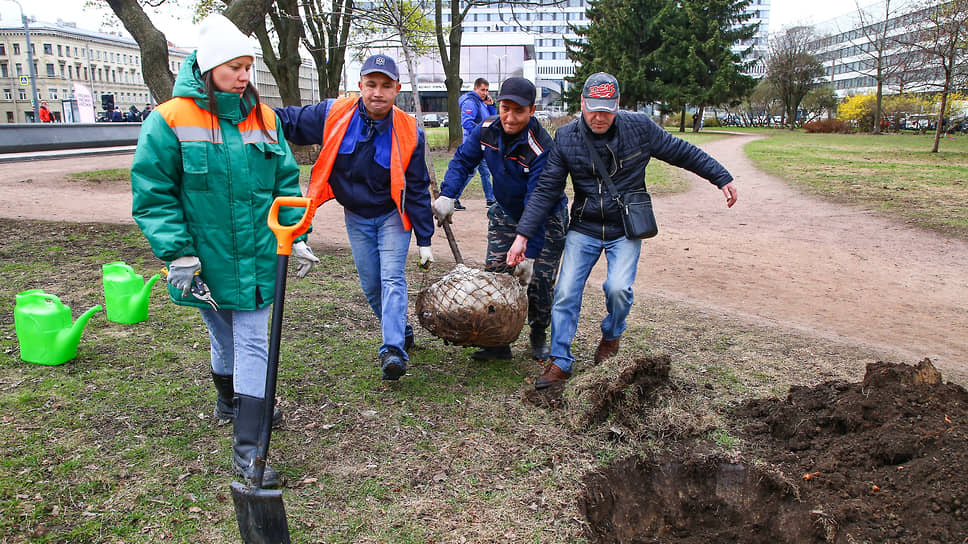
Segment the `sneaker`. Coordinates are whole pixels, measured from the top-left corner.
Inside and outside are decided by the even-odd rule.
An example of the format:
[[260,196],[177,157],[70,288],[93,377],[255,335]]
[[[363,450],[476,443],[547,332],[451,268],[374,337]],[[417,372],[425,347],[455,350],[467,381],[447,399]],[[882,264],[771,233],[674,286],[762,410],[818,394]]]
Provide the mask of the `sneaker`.
[[396,381],[402,376],[406,374],[406,364],[402,356],[397,348],[390,347],[383,353],[380,356],[383,380]]
[[492,200],[486,200],[486,206],[489,207],[490,207],[496,203],[496,200]]
[[456,210],[466,210],[466,207],[460,203],[459,199],[455,199],[454,208]]
[[509,346],[496,347],[486,347],[472,353],[471,357],[478,361],[503,360],[509,360],[513,358],[513,355]]
[[415,345],[415,341],[413,329],[411,325],[407,324],[405,329],[404,351],[409,353]]

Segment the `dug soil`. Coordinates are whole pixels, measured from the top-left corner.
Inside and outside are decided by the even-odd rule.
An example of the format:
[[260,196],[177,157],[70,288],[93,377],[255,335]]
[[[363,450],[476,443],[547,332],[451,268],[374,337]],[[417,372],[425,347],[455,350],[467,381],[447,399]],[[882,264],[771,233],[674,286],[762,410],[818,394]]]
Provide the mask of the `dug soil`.
[[[927,358],[916,366],[886,363],[871,363],[862,382],[830,381],[811,387],[794,386],[785,398],[751,399],[734,409],[729,420],[742,444],[731,453],[700,453],[693,446],[645,458],[633,456],[586,476],[579,506],[585,517],[587,537],[597,543],[823,543],[963,543],[968,532],[968,425],[968,392],[960,386],[945,382]],[[588,423],[606,416],[625,421],[643,413],[663,389],[675,386],[668,381],[669,359],[634,360],[612,381],[591,385],[590,402],[580,403]],[[557,398],[560,391],[553,390],[543,396]]]

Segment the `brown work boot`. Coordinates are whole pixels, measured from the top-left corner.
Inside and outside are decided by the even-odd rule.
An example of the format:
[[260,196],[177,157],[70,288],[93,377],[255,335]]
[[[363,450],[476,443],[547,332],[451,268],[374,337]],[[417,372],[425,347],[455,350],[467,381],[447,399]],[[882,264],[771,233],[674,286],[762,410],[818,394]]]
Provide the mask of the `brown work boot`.
[[535,384],[534,382],[535,389],[543,389],[556,384],[562,384],[570,378],[572,374],[563,370],[551,361],[545,367],[542,375],[536,379]]
[[594,361],[595,363],[599,363],[607,359],[612,357],[618,353],[619,345],[621,336],[611,340],[606,340],[603,336],[595,352]]

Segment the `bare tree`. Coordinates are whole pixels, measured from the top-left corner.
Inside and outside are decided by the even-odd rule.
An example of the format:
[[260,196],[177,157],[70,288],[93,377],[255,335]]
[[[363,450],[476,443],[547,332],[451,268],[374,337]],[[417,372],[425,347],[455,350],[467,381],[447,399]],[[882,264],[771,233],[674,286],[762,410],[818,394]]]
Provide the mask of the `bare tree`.
[[[175,79],[169,68],[168,42],[164,34],[153,25],[144,10],[144,6],[156,7],[163,4],[166,0],[106,0],[107,4],[139,45],[142,61],[142,71],[146,84],[156,101],[162,102],[171,98]],[[273,0],[235,0],[223,14],[237,25],[244,34],[251,34],[263,18]]]
[[404,0],[379,0],[364,12],[356,14],[357,23],[365,29],[365,33],[374,37],[373,43],[397,42],[401,47],[411,87],[411,96],[418,124],[423,129],[422,110],[419,92],[416,62],[418,57],[432,51],[431,37],[433,33],[433,27],[425,15],[421,5]]
[[820,79],[824,74],[823,68],[817,57],[810,52],[809,44],[815,39],[812,27],[797,26],[785,29],[770,39],[766,77],[784,104],[785,117],[792,131],[796,125],[796,113],[802,100],[811,89],[819,85]]
[[307,0],[302,3],[303,18],[306,34],[303,43],[313,57],[316,65],[320,91],[320,98],[334,97],[339,94],[339,87],[345,62],[345,56],[354,17],[354,0]]
[[892,0],[884,0],[883,4],[876,4],[875,7],[883,7],[883,12],[875,14],[864,9],[857,3],[858,37],[848,43],[862,56],[858,72],[873,79],[876,84],[873,133],[880,134],[884,87],[889,81],[897,81],[903,84],[905,77],[903,73],[911,64],[916,55],[916,51],[898,42],[898,32],[892,26],[892,20],[896,21],[901,14],[896,7],[892,8]]
[[940,104],[933,143],[932,152],[938,151],[950,94],[956,91],[958,86],[968,74],[965,59],[966,52],[965,44],[968,39],[968,0],[950,0],[939,4],[926,0],[914,19],[921,23],[902,41],[907,45],[918,50],[924,54],[926,65],[925,73],[931,80],[924,82],[925,88],[932,88],[940,91]]
[[[466,0],[462,2],[447,0],[433,0],[434,10],[434,24],[438,50],[445,77],[445,85],[447,92],[448,115],[453,121],[460,118],[458,104],[463,83],[460,73],[460,54],[462,39],[462,25],[471,8],[492,5],[500,5],[508,9],[508,17],[517,24],[516,9],[539,6],[549,7],[561,4],[565,0]],[[455,148],[462,142],[462,129],[460,123],[452,121],[449,125],[448,145],[451,150]],[[449,25],[444,23],[443,16],[445,6],[449,11]]]
[[263,55],[263,60],[278,85],[280,96],[284,105],[301,105],[299,74],[302,61],[299,50],[299,46],[305,36],[303,22],[300,16],[298,0],[277,0],[268,11],[268,17],[262,19],[261,24],[255,28],[255,34],[258,39]]

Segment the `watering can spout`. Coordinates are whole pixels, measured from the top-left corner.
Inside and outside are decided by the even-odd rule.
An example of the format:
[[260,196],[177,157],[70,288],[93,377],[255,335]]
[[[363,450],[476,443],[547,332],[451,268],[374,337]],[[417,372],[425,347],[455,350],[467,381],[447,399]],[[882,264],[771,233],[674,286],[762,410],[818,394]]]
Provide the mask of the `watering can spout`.
[[138,308],[147,307],[152,287],[160,278],[160,274],[154,274],[144,285],[140,290],[137,295],[130,299],[130,304],[132,308]]
[[78,318],[70,328],[65,328],[58,333],[55,340],[55,345],[59,351],[70,352],[76,354],[76,350],[79,343],[81,335],[87,323],[91,317],[102,309],[102,305],[96,305],[88,310]]

